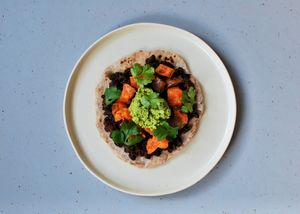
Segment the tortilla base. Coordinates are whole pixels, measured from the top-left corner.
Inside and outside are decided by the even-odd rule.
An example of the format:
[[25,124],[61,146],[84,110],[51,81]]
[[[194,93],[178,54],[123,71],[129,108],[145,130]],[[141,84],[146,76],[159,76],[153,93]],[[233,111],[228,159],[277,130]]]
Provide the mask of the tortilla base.
[[200,84],[195,77],[191,76],[191,81],[194,83],[197,94],[197,105],[199,112],[199,118],[193,118],[188,122],[192,126],[190,130],[181,136],[182,138],[183,144],[175,150],[170,153],[166,150],[163,150],[160,156],[153,156],[149,159],[139,156],[135,160],[131,160],[126,152],[125,152],[123,147],[119,147],[115,145],[113,141],[110,137],[108,132],[105,131],[104,126],[104,120],[105,116],[102,107],[103,98],[101,97],[104,93],[105,89],[109,86],[110,81],[108,77],[111,73],[122,71],[122,72],[126,69],[132,67],[134,63],[145,64],[145,59],[151,56],[151,55],[155,55],[156,57],[161,56],[161,58],[171,62],[175,67],[182,67],[186,72],[191,74],[188,68],[185,62],[179,55],[172,52],[162,50],[158,50],[148,51],[140,50],[128,56],[123,58],[111,66],[105,69],[104,73],[104,77],[99,83],[96,89],[96,111],[97,117],[96,125],[99,132],[101,136],[118,157],[124,161],[129,163],[137,167],[146,168],[155,167],[164,163],[171,158],[177,155],[181,151],[185,148],[197,131],[199,124],[201,118],[204,112],[204,99]]

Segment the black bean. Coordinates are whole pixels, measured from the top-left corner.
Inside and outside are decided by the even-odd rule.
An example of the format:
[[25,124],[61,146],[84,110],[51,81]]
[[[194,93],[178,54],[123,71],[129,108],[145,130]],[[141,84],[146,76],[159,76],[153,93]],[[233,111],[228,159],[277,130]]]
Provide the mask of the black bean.
[[140,151],[140,156],[145,156],[146,154],[146,150],[142,149]]
[[156,58],[155,55],[151,55],[150,57],[146,59],[146,64],[148,64],[155,68],[157,68],[159,64],[159,62]]
[[199,110],[198,109],[197,104],[196,102],[193,106],[193,111],[192,112],[188,114],[189,119],[192,119],[194,117],[199,118],[200,114]]
[[188,86],[186,82],[181,82],[183,83],[179,83],[178,86],[181,90],[187,90]]
[[166,100],[167,100],[167,90],[163,91],[161,94],[160,92],[160,97]]
[[187,124],[183,127],[183,128],[179,130],[180,134],[181,134],[185,133],[191,129],[191,125]]
[[177,148],[173,145],[175,144],[169,143],[168,149],[167,149],[169,153],[170,151],[170,153],[176,149]]
[[161,61],[160,64],[163,64],[169,67],[174,68],[175,68],[175,66],[169,62],[167,61]]
[[171,114],[171,117],[166,121],[168,122],[170,126],[175,127],[177,125],[175,120],[173,116]]
[[119,89],[122,90],[123,84],[127,83],[128,85],[130,82],[130,70],[128,69],[126,69],[125,72],[117,72],[110,74],[109,78],[111,81],[109,85],[111,88],[111,86],[115,86]]
[[187,83],[189,87],[195,87],[193,82],[190,80],[186,81],[186,85]]
[[152,155],[159,156],[161,155],[162,151],[163,150],[159,148],[155,150],[152,154]]
[[152,62],[157,61],[155,55],[152,55],[145,60],[146,64],[151,64]]
[[181,137],[179,136],[178,136],[174,139],[173,139],[169,142],[169,146],[168,151],[171,152],[176,149],[176,148],[181,146],[183,142],[182,141]]
[[130,147],[126,145],[124,145],[124,151],[127,153],[131,152],[130,151]]
[[176,67],[174,74],[173,72],[173,77],[181,76],[184,80],[189,80],[190,78],[190,74],[187,73],[182,67],[178,67],[177,69]]
[[112,131],[114,127],[113,122],[112,124],[111,118],[107,117],[105,117],[104,122],[105,131],[109,132],[113,132]]
[[129,153],[129,156],[131,160],[135,160],[137,156],[135,156],[137,155],[133,153]]
[[124,71],[124,75],[125,79],[129,79],[131,75],[131,73],[130,68],[128,68]]
[[174,145],[177,147],[181,146],[183,142],[182,141],[181,137],[177,136],[179,137],[175,138]]

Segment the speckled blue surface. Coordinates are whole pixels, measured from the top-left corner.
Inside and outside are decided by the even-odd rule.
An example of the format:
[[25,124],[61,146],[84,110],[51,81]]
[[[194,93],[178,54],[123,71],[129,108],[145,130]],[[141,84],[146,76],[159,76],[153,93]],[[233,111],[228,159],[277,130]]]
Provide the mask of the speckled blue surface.
[[[62,1],[19,1],[1,0],[0,5],[0,214],[5,213],[219,213],[300,213],[300,38],[300,1],[290,1],[160,1]],[[120,26],[131,23],[144,21],[171,24],[188,30],[201,37],[217,51],[227,66],[235,84],[239,103],[238,121],[234,138],[229,148],[219,164],[205,179],[188,189],[179,193],[167,196],[150,198],[130,196],[112,189],[104,185],[85,170],[75,155],[64,129],[62,111],[64,89],[69,75],[75,62],[89,45],[104,34]]]

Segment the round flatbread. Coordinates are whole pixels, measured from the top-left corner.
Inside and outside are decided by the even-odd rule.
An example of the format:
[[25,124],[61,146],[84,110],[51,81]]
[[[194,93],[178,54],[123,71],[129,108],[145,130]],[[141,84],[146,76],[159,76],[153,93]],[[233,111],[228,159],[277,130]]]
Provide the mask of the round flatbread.
[[161,50],[157,50],[149,51],[141,50],[134,53],[119,60],[119,61],[105,69],[104,76],[97,86],[96,91],[96,110],[97,118],[96,125],[99,132],[101,136],[104,140],[119,158],[135,166],[143,168],[155,167],[164,163],[169,159],[173,157],[178,154],[181,150],[185,148],[195,134],[198,128],[200,120],[203,114],[204,110],[204,99],[200,84],[196,78],[192,74],[190,79],[195,86],[197,103],[197,107],[199,112],[199,117],[197,118],[194,117],[188,122],[191,127],[187,132],[181,135],[182,140],[183,144],[175,150],[169,153],[168,150],[163,150],[160,156],[153,156],[149,159],[139,156],[134,160],[130,159],[128,153],[124,152],[124,147],[120,147],[116,146],[110,136],[110,133],[105,131],[104,122],[105,117],[103,108],[102,107],[103,98],[102,97],[105,91],[105,89],[109,87],[110,80],[109,77],[110,74],[116,72],[124,71],[128,68],[132,67],[134,63],[138,63],[144,65],[147,58],[153,55],[157,57],[160,56],[162,60],[168,61],[176,67],[182,67],[187,73],[191,74],[185,62],[182,57],[177,54],[173,52]]

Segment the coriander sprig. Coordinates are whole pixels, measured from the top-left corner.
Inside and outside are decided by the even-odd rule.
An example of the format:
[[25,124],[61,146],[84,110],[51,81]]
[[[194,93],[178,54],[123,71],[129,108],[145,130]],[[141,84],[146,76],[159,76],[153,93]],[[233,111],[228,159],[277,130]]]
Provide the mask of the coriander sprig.
[[152,81],[155,77],[154,72],[155,74],[155,71],[153,67],[148,64],[146,64],[143,66],[137,63],[135,63],[131,69],[130,68],[131,73],[134,78],[134,79],[139,86],[139,87],[143,87],[148,84],[152,82]]
[[113,87],[110,87],[106,89],[104,94],[105,96],[105,103],[106,105],[110,105],[112,103],[120,97],[121,91],[119,89],[118,90],[116,86],[111,86]]
[[190,87],[188,92],[184,91],[183,92],[182,99],[182,103],[181,110],[186,113],[190,113],[193,112],[193,105],[196,103],[195,98],[196,94],[195,89],[194,87]]
[[140,132],[139,128],[138,128],[134,122],[124,122],[122,125],[120,131],[119,129],[115,130],[112,131],[112,135],[111,136],[113,140],[116,144],[124,144],[130,146],[134,145],[142,141],[143,139],[143,137],[139,134]]
[[168,137],[172,138],[176,138],[176,137],[178,133],[178,128],[177,126],[175,127],[170,126],[166,121],[162,121],[160,125],[153,131],[153,133],[158,139],[160,141],[167,138]]

